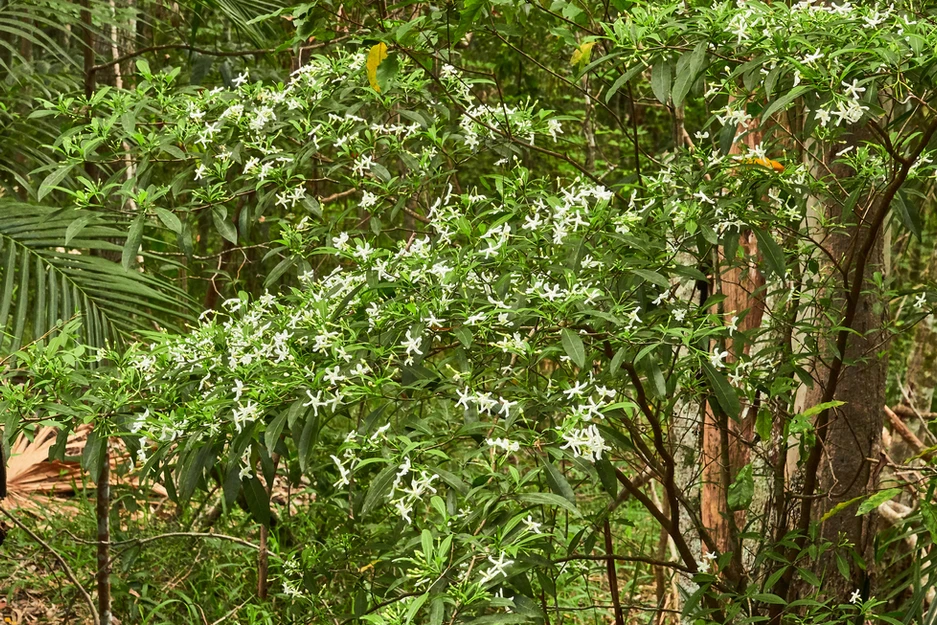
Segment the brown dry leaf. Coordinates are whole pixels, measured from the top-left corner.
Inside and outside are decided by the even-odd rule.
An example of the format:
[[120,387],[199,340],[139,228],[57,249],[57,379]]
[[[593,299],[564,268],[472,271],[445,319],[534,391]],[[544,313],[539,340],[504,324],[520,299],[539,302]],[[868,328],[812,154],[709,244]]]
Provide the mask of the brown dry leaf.
[[[6,509],[23,508],[32,508],[41,503],[48,503],[51,498],[75,496],[75,484],[82,481],[83,471],[78,462],[49,460],[49,451],[55,443],[59,431],[52,427],[43,427],[36,430],[31,441],[21,433],[12,445],[7,468],[7,498],[4,502]],[[92,427],[89,423],[80,427],[70,434],[66,443],[66,456],[76,457],[81,455]],[[150,492],[159,497],[166,497],[166,491],[161,485],[153,485]],[[126,454],[122,451],[111,456],[112,470]],[[111,470],[111,482],[116,485],[122,482],[117,471]],[[126,481],[131,485],[140,485],[134,476]]]

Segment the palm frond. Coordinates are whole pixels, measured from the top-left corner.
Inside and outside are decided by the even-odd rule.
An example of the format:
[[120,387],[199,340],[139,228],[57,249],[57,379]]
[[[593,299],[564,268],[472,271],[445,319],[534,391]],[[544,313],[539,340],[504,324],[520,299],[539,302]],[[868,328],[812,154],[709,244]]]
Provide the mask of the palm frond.
[[194,306],[188,295],[165,279],[152,274],[125,270],[120,264],[98,255],[104,253],[119,254],[123,247],[113,241],[125,238],[125,231],[106,224],[88,224],[65,248],[66,230],[73,221],[86,213],[0,200],[0,353],[15,351],[25,342],[42,336],[60,322],[79,314],[83,320],[83,338],[89,345],[101,346],[108,342],[118,342],[144,328],[157,326],[171,328],[192,317]]

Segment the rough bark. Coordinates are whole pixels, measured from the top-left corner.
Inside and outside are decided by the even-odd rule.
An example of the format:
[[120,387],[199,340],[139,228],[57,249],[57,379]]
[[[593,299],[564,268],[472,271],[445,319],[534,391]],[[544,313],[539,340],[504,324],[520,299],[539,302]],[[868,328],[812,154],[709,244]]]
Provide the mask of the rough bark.
[[[876,487],[873,463],[879,453],[883,426],[887,364],[884,353],[882,328],[885,306],[876,296],[874,287],[868,285],[863,288],[851,326],[856,332],[849,337],[843,361],[845,365],[840,375],[834,398],[846,404],[830,412],[817,480],[819,498],[812,509],[812,520],[819,521],[838,504],[869,494]],[[856,503],[821,522],[821,538],[837,543],[846,540],[869,563],[874,515],[856,516]],[[825,245],[831,257],[846,262],[852,250],[868,237],[868,226],[858,214],[839,215],[836,206],[827,207],[829,217],[844,227],[830,233]],[[834,599],[845,602],[854,590],[864,588],[868,582],[866,574],[852,564],[851,579],[847,580],[837,573],[834,552],[829,551],[816,562],[817,571],[825,572],[823,592]],[[873,245],[864,276],[850,275],[850,280],[864,279],[883,268],[883,244],[880,230]],[[835,311],[845,309],[846,287],[836,272],[831,279],[830,305],[824,309]],[[821,382],[808,395],[808,407],[820,403],[826,389]],[[821,363],[816,368],[815,380],[824,381],[829,378],[827,368]],[[829,360],[836,339],[830,337],[820,348]],[[853,172],[831,164],[834,174],[841,179],[851,176]],[[826,267],[833,274],[833,267]]]
[[[740,548],[735,537],[738,528],[745,527],[746,511],[738,511],[730,518],[726,496],[727,490],[740,469],[748,463],[755,415],[746,409],[737,421],[728,419],[721,423],[707,402],[703,423],[702,458],[703,462],[701,516],[703,525],[709,529],[720,553],[732,551],[737,557],[734,565],[740,570]],[[766,282],[757,268],[758,251],[756,238],[751,231],[743,231],[739,237],[739,249],[745,257],[741,263],[734,259],[725,259],[720,251],[720,266],[727,267],[719,277],[719,289],[726,299],[723,303],[723,311],[728,316],[739,315],[738,328],[741,333],[760,327],[764,312],[764,302],[759,292]],[[734,340],[725,347],[729,352],[728,362],[734,361],[748,352],[748,345],[739,350]],[[743,143],[750,148],[762,141],[760,135],[752,126],[745,137]],[[734,154],[742,153],[738,143],[730,150]]]

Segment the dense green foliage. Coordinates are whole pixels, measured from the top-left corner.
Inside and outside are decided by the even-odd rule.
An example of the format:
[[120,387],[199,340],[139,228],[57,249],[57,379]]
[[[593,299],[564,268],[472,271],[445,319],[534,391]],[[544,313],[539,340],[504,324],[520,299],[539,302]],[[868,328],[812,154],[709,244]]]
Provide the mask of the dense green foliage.
[[[175,7],[134,3],[0,4],[0,34],[5,37],[2,150],[18,154],[0,172],[0,310],[4,444],[51,424],[62,432],[51,454],[63,457],[67,434],[92,423],[80,463],[94,482],[112,465],[124,479],[165,487],[176,517],[159,519],[118,487],[112,503],[114,545],[113,608],[121,619],[176,622],[211,621],[242,609],[250,622],[431,623],[569,622],[661,618],[723,623],[933,622],[934,472],[922,448],[891,463],[854,488],[822,477],[839,446],[837,418],[882,433],[836,386],[864,367],[884,366],[890,344],[904,357],[929,341],[910,332],[929,317],[932,296],[920,258],[930,238],[937,30],[929,7],[784,3],[485,2],[272,6],[221,0]],[[188,532],[218,508],[226,533],[251,533],[262,561],[256,572],[237,542],[209,545],[186,592],[158,592],[172,563],[142,543],[164,530]],[[867,517],[895,498],[911,506],[879,536],[826,533],[834,517]],[[38,61],[13,41],[48,47],[54,61]],[[95,570],[82,544],[67,558]],[[718,432],[715,461],[706,443],[709,428]],[[925,447],[934,440],[930,421],[919,434]]]

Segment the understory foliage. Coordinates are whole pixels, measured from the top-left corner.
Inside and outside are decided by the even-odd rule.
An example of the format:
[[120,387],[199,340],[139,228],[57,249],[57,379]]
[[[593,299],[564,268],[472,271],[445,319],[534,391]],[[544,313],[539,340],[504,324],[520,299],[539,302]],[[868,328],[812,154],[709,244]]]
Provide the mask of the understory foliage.
[[[599,618],[640,619],[639,607],[692,622],[924,622],[932,613],[934,507],[931,465],[879,492],[878,483],[821,516],[804,501],[834,495],[803,487],[812,449],[825,450],[828,419],[850,402],[834,395],[805,406],[803,390],[837,383],[827,372],[882,360],[890,345],[928,317],[935,296],[928,285],[875,259],[871,242],[883,236],[929,238],[937,33],[928,5],[742,2],[701,4],[466,1],[462,4],[342,8],[323,1],[276,10],[261,20],[297,50],[293,68],[233,59],[188,85],[180,65],[136,56],[122,86],[44,94],[32,102],[28,118],[59,125],[33,189],[18,175],[22,222],[48,208],[60,233],[34,261],[15,227],[1,253],[24,261],[0,268],[0,325],[17,309],[3,382],[4,440],[50,423],[67,432],[94,423],[82,461],[92,477],[116,448],[121,472],[164,487],[182,509],[213,502],[272,529],[272,611],[300,622],[439,623],[578,622],[576,595],[595,583]],[[749,423],[747,461],[726,472],[722,504],[728,512],[732,550],[725,550],[701,517],[701,425],[707,412],[726,422]],[[902,492],[914,480],[912,510],[868,555],[821,536],[820,527],[831,515],[867,515]],[[78,302],[39,305],[24,267],[45,263],[81,285],[103,263],[116,277],[101,280],[76,319],[48,337],[49,319],[66,321]],[[843,354],[860,300],[882,313],[881,342],[856,359]],[[302,493],[303,540],[285,539],[291,525],[270,501],[277,479]],[[722,280],[733,271],[759,277],[746,308],[733,308]],[[554,85],[501,82],[510,74],[494,60],[500,49]],[[910,576],[885,566],[908,537],[920,558]],[[106,301],[109,288],[140,297],[134,309]],[[830,252],[827,240],[852,237],[849,254]],[[651,567],[665,583],[648,592]],[[99,243],[119,229],[123,244]],[[547,42],[533,50],[523,33]]]

